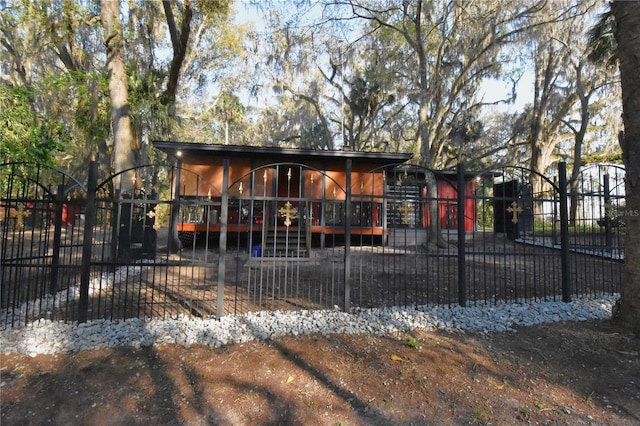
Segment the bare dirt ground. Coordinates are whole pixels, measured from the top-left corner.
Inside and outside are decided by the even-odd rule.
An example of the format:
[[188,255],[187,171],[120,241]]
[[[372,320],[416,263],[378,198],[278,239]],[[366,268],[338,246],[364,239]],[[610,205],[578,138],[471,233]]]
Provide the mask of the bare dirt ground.
[[130,425],[141,424],[166,425],[245,425],[299,424],[310,425],[493,424],[634,425],[640,423],[640,340],[607,321],[560,323],[520,329],[514,333],[485,336],[424,332],[386,337],[363,335],[309,336],[233,345],[217,349],[206,347],[157,346],[137,349],[121,348],[46,356],[3,355],[1,365],[1,425]]
[[[640,340],[608,321],[560,323],[519,329],[514,333],[496,333],[488,336],[421,331],[384,337],[368,335],[347,335],[290,337],[228,346],[218,349],[201,346],[157,346],[142,348],[116,348],[55,355],[3,355],[0,359],[0,424],[5,425],[276,425],[465,425],[561,424],[566,425],[640,425]],[[511,282],[497,275],[503,270],[475,265],[493,275],[491,282]],[[601,273],[580,267],[586,275]],[[515,261],[511,266],[516,269],[523,266]]]

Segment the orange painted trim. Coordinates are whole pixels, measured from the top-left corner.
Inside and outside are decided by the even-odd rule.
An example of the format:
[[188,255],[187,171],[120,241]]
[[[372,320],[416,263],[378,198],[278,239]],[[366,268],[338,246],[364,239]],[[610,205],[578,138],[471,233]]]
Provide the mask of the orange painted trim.
[[[196,223],[183,223],[178,225],[178,232],[193,232],[206,233],[207,231],[211,233],[220,233],[220,225],[211,225]],[[351,226],[351,235],[379,236],[383,235],[383,228],[379,227],[357,227]],[[311,233],[318,234],[344,235],[345,231],[343,226],[336,227],[328,226],[311,226]],[[227,226],[228,232],[238,233],[249,231],[249,225],[245,224],[231,224]],[[259,232],[263,229],[262,225],[254,225],[250,228],[254,232]],[[298,227],[290,227],[289,232],[298,232]],[[286,231],[286,227],[280,225],[277,230],[281,231]],[[390,230],[386,233],[390,235]]]

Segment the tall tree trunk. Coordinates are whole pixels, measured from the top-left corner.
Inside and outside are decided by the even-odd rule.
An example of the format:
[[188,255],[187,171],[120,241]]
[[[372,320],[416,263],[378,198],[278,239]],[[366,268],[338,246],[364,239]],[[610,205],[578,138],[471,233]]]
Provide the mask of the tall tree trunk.
[[582,62],[576,66],[576,89],[580,102],[580,126],[577,130],[571,124],[565,123],[572,131],[574,134],[573,166],[569,183],[571,197],[569,221],[571,225],[575,225],[576,221],[578,202],[578,198],[577,194],[579,183],[580,172],[582,165],[582,153],[584,142],[588,127],[590,115],[589,110],[589,101],[592,92],[586,93],[585,87],[582,75]]
[[[120,19],[120,2],[116,0],[101,0],[101,18],[104,31],[104,40],[107,56],[107,69],[109,76],[109,87],[111,111],[111,116],[114,138],[114,168],[116,173],[126,170],[135,166],[135,148],[136,144],[132,128],[130,107],[128,99],[127,74],[125,68],[123,34]],[[132,193],[135,185],[133,173],[122,176],[114,182],[116,188],[120,188],[123,193]]]
[[640,13],[640,2],[616,0],[611,5],[616,21],[616,37],[622,87],[624,134],[621,141],[626,172],[626,225],[625,255],[622,298],[614,313],[617,320],[637,334],[640,334],[640,81],[637,74],[640,69]]
[[[555,76],[554,71],[558,62],[557,53],[550,44],[546,48],[538,47],[537,51],[534,88],[534,99],[531,120],[529,127],[529,141],[531,148],[530,167],[532,171],[531,180],[534,197],[540,197],[545,188],[543,180],[537,175],[544,175],[551,162],[551,158],[556,142],[547,129],[549,123],[546,114],[548,109]],[[542,214],[542,206],[538,203],[534,203],[534,212],[536,216]]]
[[424,6],[422,1],[417,1],[417,10],[415,19],[416,31],[415,41],[413,47],[416,52],[417,56],[420,85],[420,97],[418,130],[417,141],[421,164],[425,169],[425,178],[427,189],[427,196],[430,198],[429,203],[430,222],[427,229],[427,248],[443,248],[448,246],[442,235],[440,223],[439,203],[438,202],[438,187],[435,175],[431,171],[433,164],[433,160],[429,135],[428,108],[429,97],[428,93],[427,66],[427,57],[424,45],[422,41],[422,31],[421,20]]
[[[93,153],[97,147],[97,160],[100,168],[104,171],[110,171],[111,165],[109,148],[104,137],[96,136],[104,134],[100,132],[91,132],[87,141],[86,150]],[[100,103],[100,95],[97,82],[92,82],[90,86],[91,87],[90,94],[92,100],[91,103],[91,116],[90,120],[91,126],[94,129],[98,128],[98,118]]]
[[163,0],[163,5],[171,39],[173,50],[173,57],[170,64],[166,90],[163,95],[163,102],[172,106],[175,104],[180,74],[186,55],[189,38],[191,30],[191,21],[193,17],[193,11],[189,0],[184,1],[183,18],[179,29],[176,22],[172,7],[173,2],[168,0]]

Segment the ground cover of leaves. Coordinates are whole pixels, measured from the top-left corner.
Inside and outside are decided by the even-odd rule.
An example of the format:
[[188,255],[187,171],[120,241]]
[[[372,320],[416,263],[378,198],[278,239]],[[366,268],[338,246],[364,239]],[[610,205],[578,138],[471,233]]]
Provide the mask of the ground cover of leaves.
[[395,336],[345,335],[289,337],[217,348],[204,347],[160,346],[137,348],[117,348],[53,355],[3,355],[1,366],[1,424],[120,425],[150,424],[157,425],[245,425],[300,424],[308,425],[495,424],[631,425],[640,423],[640,340],[607,321],[557,323],[523,328],[514,333],[496,333],[488,336],[420,331]]

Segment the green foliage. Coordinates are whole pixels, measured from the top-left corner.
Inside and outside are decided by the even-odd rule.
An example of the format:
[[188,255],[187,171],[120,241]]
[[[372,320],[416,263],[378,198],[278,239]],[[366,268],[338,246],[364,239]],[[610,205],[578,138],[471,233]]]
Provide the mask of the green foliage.
[[595,392],[591,392],[586,398],[585,396],[585,402],[589,405],[591,406],[593,403],[593,393]]
[[229,13],[230,8],[233,1],[229,0],[199,0],[194,3],[195,8],[199,10],[207,18],[212,20],[225,18]]
[[170,130],[176,121],[171,113],[173,106],[162,102],[163,98],[157,95],[162,92],[162,76],[159,72],[151,70],[142,70],[135,68],[139,66],[130,60],[127,65],[128,85],[128,98],[131,110],[132,125],[136,134],[140,135],[152,128],[159,136]]
[[617,149],[609,151],[599,151],[587,154],[583,156],[582,162],[584,165],[589,164],[608,163],[619,164],[623,164],[622,149],[617,145]]
[[64,126],[60,123],[55,123],[48,125],[33,109],[34,99],[33,93],[27,88],[22,87],[12,88],[6,85],[0,85],[0,162],[32,162],[46,164],[52,163],[52,154],[55,150],[59,150],[69,139]]
[[595,25],[589,29],[587,36],[588,38],[588,44],[590,52],[588,56],[589,60],[597,64],[606,64],[606,66],[613,68],[617,61],[616,51],[617,45],[615,38],[615,20],[612,12],[610,8],[598,16]]
[[415,349],[419,348],[420,344],[419,340],[418,340],[412,336],[409,336],[406,344],[409,348]]
[[[434,3],[424,10],[423,21],[415,19],[415,7],[407,2],[406,16],[389,10],[359,9],[359,27],[344,33],[366,33],[358,42],[340,39],[325,23],[339,24],[340,19],[300,26],[302,19],[297,13],[286,20],[292,5],[251,2],[270,18],[268,32],[254,33],[249,22],[238,25],[232,0],[196,0],[189,2],[124,2],[121,22],[126,40],[125,55],[133,132],[138,144],[146,137],[204,142],[323,148],[345,142],[359,150],[413,152],[418,162],[422,144],[430,145],[435,167],[444,167],[462,160],[468,165],[497,155],[521,162],[528,148],[519,148],[529,125],[510,126],[511,118],[493,127],[479,113],[478,91],[484,79],[516,80],[515,68],[506,66],[512,52],[527,53],[513,48],[515,40],[535,40],[538,34],[526,28],[544,19],[542,7],[527,7],[526,3],[471,3],[460,9],[456,2]],[[3,88],[0,158],[60,158],[65,164],[82,163],[97,150],[102,162],[109,165],[110,116],[103,33],[99,15],[101,2],[20,0],[11,2],[0,13],[3,40],[0,51],[6,60],[9,88]],[[170,4],[176,27],[186,37],[183,60],[174,50],[167,31],[166,4]],[[613,41],[611,14],[605,13],[591,36],[605,48]],[[162,103],[173,60],[181,59],[175,104]],[[252,111],[245,111],[243,93],[259,98],[266,89],[280,95],[273,104],[268,102]],[[418,79],[416,53],[426,53],[424,81]],[[620,162],[619,151],[601,156],[598,161]],[[491,206],[487,205],[480,217],[492,222]],[[21,87],[26,93],[13,100],[15,87]],[[416,40],[416,24],[422,25],[422,40]],[[326,7],[338,17],[349,11]],[[426,132],[417,141],[420,119]],[[425,117],[416,115],[421,101]]]
[[480,409],[474,413],[472,422],[473,424],[477,423],[481,423],[484,424],[489,422],[489,416],[486,410],[484,409]]
[[523,420],[527,421],[530,420],[531,416],[531,410],[528,406],[524,405],[520,410],[520,415],[522,416]]
[[327,129],[320,123],[313,123],[308,126],[301,129],[301,134],[299,144],[300,148],[306,148],[313,149],[318,147],[322,147],[324,141],[326,141],[328,137]]
[[489,180],[483,180],[476,189],[477,203],[477,221],[479,229],[491,229],[494,225],[494,207],[492,199],[493,193],[493,183]]
[[239,98],[231,91],[227,90],[227,91],[221,93],[217,102],[217,110],[221,117],[226,121],[234,121],[240,116],[244,113],[244,108]]
[[[67,107],[61,119],[68,123],[76,141],[93,140],[103,140],[108,137],[110,129],[110,113],[108,101],[108,79],[106,75],[98,71],[85,72],[77,70],[72,70],[65,73],[52,74],[43,80],[44,84],[48,86],[47,90],[55,95],[60,102],[67,99]],[[87,148],[82,145],[81,149]]]

